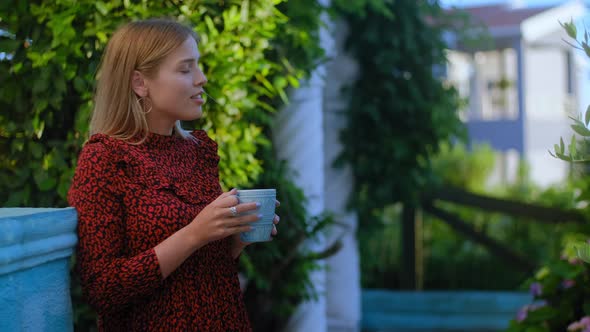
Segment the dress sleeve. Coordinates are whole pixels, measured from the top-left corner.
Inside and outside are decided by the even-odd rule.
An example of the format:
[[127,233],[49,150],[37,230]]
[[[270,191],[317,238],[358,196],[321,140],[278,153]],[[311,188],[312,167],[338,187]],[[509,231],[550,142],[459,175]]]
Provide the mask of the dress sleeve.
[[[221,185],[219,181],[219,175],[218,164],[220,159],[218,153],[218,144],[208,136],[207,132],[203,130],[196,130],[191,133],[198,141],[199,146],[203,154],[202,154],[208,165],[215,184],[209,189],[213,191],[213,197],[217,197],[223,193]],[[227,237],[222,242],[227,255],[233,262],[236,268],[236,274],[241,254],[235,259],[231,258],[233,243],[231,237]]]
[[106,146],[100,143],[86,144],[81,153],[71,187],[68,194],[68,203],[77,209],[78,217],[78,233],[79,241],[77,251],[77,271],[79,275],[83,292],[90,305],[102,314],[121,309],[140,297],[150,294],[161,284],[162,278],[157,257],[153,248],[132,257],[126,256],[125,239],[125,213],[122,201],[123,194],[119,189],[120,175],[117,174],[116,163],[110,155]]

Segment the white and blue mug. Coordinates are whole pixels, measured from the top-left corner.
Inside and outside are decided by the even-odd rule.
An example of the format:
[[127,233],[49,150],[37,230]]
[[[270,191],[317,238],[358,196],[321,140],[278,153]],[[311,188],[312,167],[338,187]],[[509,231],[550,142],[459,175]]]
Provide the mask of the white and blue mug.
[[262,215],[260,219],[250,224],[253,227],[251,231],[241,233],[240,235],[242,242],[263,242],[271,240],[271,234],[273,227],[273,220],[275,215],[276,195],[276,189],[250,189],[246,190],[238,190],[237,195],[239,203],[257,202],[261,204],[258,209],[242,213],[243,215],[250,214],[258,214]]

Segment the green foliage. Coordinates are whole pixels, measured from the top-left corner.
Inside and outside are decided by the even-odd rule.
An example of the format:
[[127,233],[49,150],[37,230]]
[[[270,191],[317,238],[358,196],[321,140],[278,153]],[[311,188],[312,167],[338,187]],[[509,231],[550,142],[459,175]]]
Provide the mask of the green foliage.
[[[590,325],[590,301],[588,300],[590,293],[589,283],[590,279],[590,255],[590,245],[585,241],[588,237],[588,232],[571,233],[565,240],[563,253],[560,260],[551,260],[534,275],[527,283],[536,299],[541,304],[533,304],[522,308],[515,319],[510,322],[509,332],[546,331],[586,331]],[[571,127],[574,132],[569,144],[565,144],[563,138],[554,147],[553,152],[549,151],[552,156],[574,164],[587,164],[590,160],[590,132],[587,128],[590,123],[590,106],[579,120],[572,117],[573,123]],[[576,190],[581,193],[572,200],[580,207],[584,208],[588,205],[590,197],[590,180],[587,169],[574,168],[574,173],[572,177]],[[561,24],[568,36],[578,44],[572,46],[585,52],[586,56],[590,57],[589,35],[587,30],[578,42],[578,32],[575,23],[571,22]],[[581,176],[575,173],[579,172]]]
[[361,283],[362,288],[376,288],[395,289],[399,288],[400,282],[399,278],[400,270],[400,259],[401,244],[399,240],[401,232],[401,204],[395,204],[385,209],[382,215],[382,227],[378,228],[372,228],[365,230],[359,230],[357,237],[358,238],[360,259]]
[[[528,277],[527,273],[508,264],[503,260],[493,255],[484,247],[470,241],[453,230],[446,224],[434,218],[425,218],[424,242],[425,268],[426,272],[425,285],[434,288],[506,289],[514,289]],[[543,224],[527,218],[510,216],[503,214],[491,213],[477,209],[457,206],[450,203],[440,204],[440,207],[459,216],[476,229],[522,255],[537,265],[557,258],[563,245],[580,234],[590,234],[590,230],[587,225],[567,224]],[[541,188],[521,177],[509,185],[488,190],[485,194],[495,197],[566,209],[575,209],[576,189],[572,186],[555,186],[547,188]],[[499,269],[504,272],[498,274]],[[548,233],[552,234],[549,238]]]
[[[317,297],[308,273],[319,268],[316,261],[332,253],[335,248],[329,248],[324,252],[317,253],[304,249],[303,242],[315,239],[333,221],[329,215],[310,217],[305,210],[307,200],[303,192],[291,180],[294,175],[285,162],[275,158],[275,152],[272,145],[268,144],[257,147],[256,157],[263,161],[264,171],[251,187],[261,188],[278,187],[278,199],[281,203],[279,210],[282,222],[289,224],[285,227],[279,227],[279,239],[270,243],[252,245],[242,254],[241,267],[250,281],[244,295],[254,331],[280,331],[299,303]],[[270,81],[281,87],[298,87],[300,79],[308,77],[310,72],[323,58],[323,50],[319,45],[320,16],[324,9],[314,0],[282,1],[276,8],[289,19],[285,23],[276,26],[275,37],[272,42],[273,47],[267,51],[266,56],[283,65],[289,75],[275,75]],[[272,117],[261,112],[245,114],[248,121],[260,124],[266,137],[270,137],[272,129]],[[281,106],[286,99],[282,92],[278,98],[267,98],[269,105],[275,109]]]
[[517,315],[510,323],[509,332],[546,331],[569,331],[568,326],[590,315],[590,289],[589,285],[590,279],[590,265],[581,262],[570,253],[564,252],[561,259],[553,260],[546,266],[537,271],[534,277],[528,280],[524,286],[529,289],[534,298],[533,303],[520,309]]
[[284,98],[287,85],[278,79],[279,74],[283,81],[296,82],[303,73],[291,70],[287,59],[269,59],[266,55],[271,47],[270,41],[277,36],[276,26],[287,23],[287,17],[278,11],[274,4],[267,1],[251,1],[204,5],[197,1],[136,3],[125,1],[114,1],[107,3],[88,1],[62,1],[55,4],[20,2],[16,10],[6,2],[0,10],[3,18],[2,27],[15,36],[2,38],[10,48],[2,49],[13,55],[12,61],[0,61],[0,83],[4,87],[0,96],[0,106],[13,112],[4,112],[0,120],[0,135],[3,142],[0,178],[0,184],[12,190],[0,192],[0,200],[6,206],[63,206],[76,155],[86,137],[94,76],[101,52],[114,29],[121,24],[133,19],[160,16],[173,17],[192,25],[201,33],[201,49],[206,76],[211,78],[207,91],[223,105],[209,104],[201,124],[220,144],[221,165],[219,171],[225,188],[251,183],[262,171],[261,161],[254,156],[258,145],[268,143],[260,126],[241,120],[247,113],[273,112],[275,108],[263,100],[280,96]]
[[342,132],[341,139],[344,149],[338,163],[351,163],[355,184],[351,205],[359,211],[361,223],[365,225],[384,207],[397,202],[417,203],[419,193],[431,186],[435,179],[430,160],[438,151],[439,143],[463,134],[463,127],[457,115],[459,99],[455,90],[442,82],[435,74],[435,70],[446,64],[444,44],[441,26],[427,22],[427,18],[441,18],[444,14],[437,1],[398,0],[382,2],[366,1],[362,6],[360,1],[355,2],[358,6],[350,6],[349,1],[335,1],[335,7],[346,19],[350,26],[350,32],[346,42],[347,49],[359,63],[359,78],[345,91],[350,97],[350,103],[345,112],[349,126]]
[[[562,137],[559,143],[554,145],[554,151],[549,153],[553,156],[562,160],[575,163],[586,163],[590,162],[590,130],[587,128],[590,123],[590,106],[587,107],[585,114],[580,114],[580,119],[571,117],[573,123],[571,127],[575,133],[571,138],[569,144],[565,144]],[[578,45],[567,43],[577,49],[584,51],[587,57],[590,57],[589,33],[586,30],[581,40],[578,40],[578,34],[576,26],[572,21],[564,23],[560,23],[568,35]]]
[[[465,283],[465,278],[479,282],[472,287],[483,289],[493,287],[485,284],[486,278],[474,278],[472,272],[468,273],[476,263],[482,276],[486,275],[484,259],[489,262],[490,258],[485,251],[465,243],[465,239],[444,225],[423,214],[424,262],[426,266],[425,287],[451,289],[462,288],[472,282]],[[386,208],[382,216],[382,228],[359,232],[359,245],[361,256],[362,283],[364,287],[394,289],[399,287],[399,254],[401,247],[399,239],[401,235],[401,204],[394,204]],[[469,152],[463,144],[452,145],[446,142],[441,144],[439,154],[432,159],[432,169],[444,183],[474,191],[482,192],[494,164],[494,153],[488,145],[477,145]],[[486,266],[497,266],[497,264],[490,264]]]
[[[0,29],[9,32],[0,36],[0,52],[8,53],[9,59],[0,60],[0,108],[4,110],[0,115],[0,186],[8,189],[0,192],[2,206],[66,206],[65,200],[79,151],[87,137],[95,74],[103,49],[116,27],[132,20],[153,17],[170,17],[194,27],[199,34],[203,69],[209,80],[207,91],[217,102],[207,101],[203,119],[184,127],[202,127],[219,143],[220,177],[224,188],[256,186],[276,187],[283,203],[280,212],[284,221],[294,228],[280,232],[280,240],[267,245],[253,245],[243,257],[242,266],[252,281],[247,291],[249,310],[253,312],[266,305],[262,319],[278,325],[285,321],[298,302],[315,295],[309,280],[309,272],[317,268],[314,253],[293,250],[303,237],[313,237],[330,222],[329,218],[309,219],[305,212],[303,194],[287,177],[287,166],[274,161],[269,133],[273,113],[287,101],[287,89],[297,86],[321,59],[322,51],[317,42],[322,8],[313,0],[283,1],[248,0],[218,1],[142,1],[114,0],[110,2],[82,0],[61,0],[57,1],[36,1],[0,2]],[[94,313],[82,303],[79,286],[74,282],[72,291],[76,329],[86,331],[94,329]],[[290,261],[282,267],[279,281],[269,268],[282,262],[290,255]]]
[[489,177],[495,165],[495,157],[493,149],[488,145],[474,145],[471,151],[468,151],[463,144],[451,144],[447,142],[443,142],[440,147],[440,153],[432,159],[432,168],[435,174],[439,174],[444,183],[446,184],[476,192],[483,192],[485,189],[486,181]]
[[[317,259],[324,257],[327,253],[315,253],[305,249],[304,241],[314,240],[319,233],[328,225],[332,223],[332,219],[328,216],[310,217],[305,211],[304,206],[307,200],[303,192],[286,179],[291,178],[286,163],[274,163],[272,167],[266,169],[255,186],[259,188],[273,186],[284,188],[278,193],[281,204],[279,211],[281,218],[289,223],[287,227],[279,227],[279,238],[269,243],[251,245],[242,255],[241,264],[246,275],[250,280],[245,293],[245,298],[254,331],[278,331],[282,329],[298,303],[304,300],[316,298],[315,292],[302,292],[302,289],[313,289],[314,287],[308,275],[310,271],[318,268]],[[280,183],[276,181],[282,179]]]
[[[498,290],[515,289],[525,281],[528,275],[489,253],[485,248],[470,241],[439,220],[424,214],[421,231],[423,244],[424,289],[477,289]],[[440,207],[452,212],[468,222],[477,230],[509,246],[535,262],[543,262],[559,258],[559,253],[564,244],[585,238],[583,234],[590,234],[590,229],[584,225],[560,224],[554,225],[540,224],[524,218],[512,217],[454,205],[437,203]],[[372,232],[359,234],[359,243],[361,254],[363,286],[374,288],[399,288],[400,263],[399,259],[401,226],[400,220],[401,206],[395,205],[387,209],[383,216],[384,228]],[[443,179],[443,183],[482,193],[491,173],[495,161],[494,152],[487,146],[476,146],[470,151],[460,144],[452,146],[442,144],[441,151],[432,161],[434,171]],[[484,194],[548,206],[573,209],[576,203],[576,188],[570,185],[542,189],[527,180],[527,174],[524,170],[519,178],[511,185],[488,189]]]

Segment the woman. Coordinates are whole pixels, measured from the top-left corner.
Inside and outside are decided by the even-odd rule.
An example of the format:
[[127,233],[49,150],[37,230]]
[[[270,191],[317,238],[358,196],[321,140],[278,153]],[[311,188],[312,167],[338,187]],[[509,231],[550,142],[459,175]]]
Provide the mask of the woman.
[[186,26],[167,20],[147,20],[130,23],[117,30],[107,45],[97,77],[98,81],[90,129],[91,137],[82,149],[68,199],[78,212],[79,223],[78,232],[77,267],[86,299],[98,311],[100,331],[239,331],[250,330],[237,275],[237,258],[247,244],[240,241],[239,233],[250,230],[249,223],[258,219],[259,215],[240,216],[242,212],[258,209],[257,203],[238,204],[236,189],[223,193],[219,183],[217,145],[204,131],[185,132],[180,126],[180,121],[198,119],[202,114],[204,86],[208,81],[198,66],[199,54],[195,34]]

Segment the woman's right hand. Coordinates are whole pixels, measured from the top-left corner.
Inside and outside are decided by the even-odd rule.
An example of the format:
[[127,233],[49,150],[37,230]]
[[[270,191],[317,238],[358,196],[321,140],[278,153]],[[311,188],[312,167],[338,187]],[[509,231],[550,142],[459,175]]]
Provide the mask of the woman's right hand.
[[[250,231],[251,229],[250,223],[256,221],[260,218],[260,214],[244,215],[240,215],[241,213],[258,209],[259,205],[255,202],[238,204],[237,189],[233,189],[225,192],[204,208],[193,220],[187,227],[191,227],[191,233],[194,234],[198,241],[203,246],[211,242],[222,239],[233,234]],[[232,214],[232,207],[235,207],[236,215]]]

